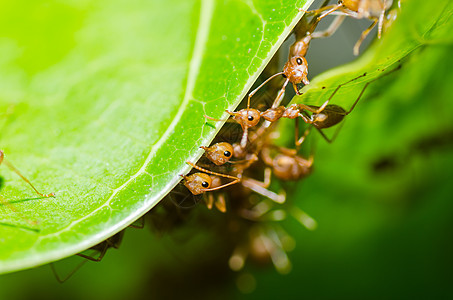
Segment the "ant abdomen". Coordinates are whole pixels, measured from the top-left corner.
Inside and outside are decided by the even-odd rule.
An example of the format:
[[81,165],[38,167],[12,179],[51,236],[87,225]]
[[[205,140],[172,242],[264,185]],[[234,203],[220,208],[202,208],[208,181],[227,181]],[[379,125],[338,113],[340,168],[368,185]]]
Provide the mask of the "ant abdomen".
[[[273,151],[268,147],[262,148],[261,156],[265,164],[272,168],[272,173],[278,178],[282,180],[289,181],[295,181],[307,176],[311,173],[313,164],[313,158],[305,159],[297,154],[295,150],[278,147]],[[271,152],[276,152],[276,153],[271,154]]]
[[272,168],[274,175],[280,179],[284,180],[293,181],[298,180],[309,175],[312,170],[312,163],[302,158],[295,156],[290,156],[283,154],[278,154],[273,160]]
[[311,117],[312,123],[313,126],[319,129],[328,128],[336,125],[342,121],[347,114],[347,112],[341,106],[335,105],[327,105],[323,111],[319,113],[313,113]]

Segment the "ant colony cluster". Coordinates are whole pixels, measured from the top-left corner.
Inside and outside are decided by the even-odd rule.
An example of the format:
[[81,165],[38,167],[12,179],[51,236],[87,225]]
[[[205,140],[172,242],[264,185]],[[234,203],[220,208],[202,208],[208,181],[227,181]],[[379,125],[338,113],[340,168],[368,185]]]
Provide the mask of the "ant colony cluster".
[[[273,176],[282,181],[296,181],[308,176],[312,172],[314,161],[313,151],[305,152],[301,148],[314,127],[329,144],[335,139],[338,129],[331,139],[322,131],[340,123],[355,107],[369,84],[377,79],[368,80],[350,108],[346,109],[333,103],[336,93],[344,86],[368,75],[362,74],[337,86],[321,106],[301,104],[281,106],[287,85],[291,83],[296,94],[300,95],[299,84],[308,85],[308,64],[305,56],[312,39],[327,37],[334,33],[346,16],[354,18],[368,18],[374,23],[363,32],[353,49],[354,53],[358,54],[361,43],[373,27],[378,24],[378,37],[380,38],[386,12],[392,4],[392,0],[344,0],[334,5],[329,5],[327,0],[319,9],[308,11],[294,29],[296,40],[289,49],[289,58],[281,72],[276,72],[278,59],[274,58],[264,71],[262,84],[247,95],[246,108],[235,111],[226,111],[231,117],[211,146],[203,145],[199,147],[204,150],[204,155],[197,164],[186,162],[195,170],[188,174],[182,176],[182,184],[177,186],[167,197],[171,202],[163,201],[146,216],[160,233],[170,230],[182,223],[183,212],[196,205],[186,203],[188,199],[202,199],[208,209],[215,208],[224,214],[228,223],[222,235],[229,234],[226,238],[235,241],[229,260],[229,268],[235,271],[242,271],[247,258],[260,262],[272,262],[278,272],[285,273],[290,272],[291,264],[286,253],[294,247],[294,241],[276,221],[281,221],[289,214],[310,231],[317,227],[315,220],[296,206],[287,204],[285,192],[271,190],[271,180]],[[275,144],[276,128],[278,121],[282,118],[295,120],[294,147],[286,148]],[[95,254],[79,253],[78,255],[92,261],[100,261],[109,248],[117,248],[122,240],[123,231],[88,250]],[[326,31],[315,31],[322,19],[329,14],[337,15]],[[66,281],[83,263],[62,279],[52,266],[58,281]],[[252,103],[272,102],[266,107],[250,108]],[[305,125],[303,133],[299,135],[299,123],[301,119]],[[205,115],[206,122],[220,121]],[[283,83],[273,80],[281,75],[284,79]],[[0,162],[4,155],[1,151]],[[261,94],[253,98],[260,90]],[[263,87],[267,88],[264,94]],[[41,195],[45,197],[53,195]]]
[[[272,262],[278,272],[286,273],[292,268],[286,252],[293,247],[293,239],[275,222],[284,219],[287,214],[291,215],[308,229],[313,230],[316,226],[316,222],[304,212],[293,205],[286,204],[285,192],[271,190],[271,178],[275,177],[282,181],[297,181],[311,174],[314,163],[313,151],[301,148],[314,127],[329,144],[335,139],[339,127],[331,139],[322,130],[339,124],[346,116],[352,112],[369,84],[377,79],[368,80],[354,100],[352,106],[346,109],[334,104],[336,94],[342,87],[368,75],[365,73],[344,82],[337,86],[321,106],[301,104],[281,106],[287,85],[291,83],[296,94],[300,95],[299,84],[308,85],[308,64],[305,56],[312,39],[326,37],[334,33],[346,16],[357,18],[368,18],[374,23],[363,32],[353,49],[354,54],[358,54],[361,44],[372,28],[378,24],[378,35],[380,39],[386,12],[392,4],[392,0],[362,0],[348,1],[344,0],[330,6],[326,0],[321,8],[307,12],[294,29],[296,41],[289,48],[289,57],[281,72],[275,72],[277,59],[273,59],[263,74],[274,74],[263,80],[262,84],[248,94],[245,108],[235,111],[226,111],[231,117],[211,146],[200,146],[204,151],[204,155],[197,164],[186,162],[195,170],[183,176],[183,185],[196,197],[200,197],[209,209],[215,208],[227,214],[235,225],[232,234],[244,236],[231,255],[229,265],[232,270],[238,271],[243,268],[246,257],[257,260],[266,260]],[[295,133],[294,146],[290,149],[275,144],[275,138],[278,134],[276,127],[280,118],[295,119]],[[315,31],[322,19],[329,14],[337,15],[327,30],[320,32]],[[262,103],[267,101],[271,104],[267,107],[252,108],[251,103]],[[269,95],[268,99],[255,100],[258,91],[264,91],[263,87],[267,88],[260,98],[265,98]],[[299,134],[299,121],[305,124],[302,134]],[[239,134],[233,137],[232,128],[239,128]],[[207,122],[220,121],[205,115]],[[285,79],[279,82],[270,80],[281,76]],[[228,139],[223,138],[228,133]]]

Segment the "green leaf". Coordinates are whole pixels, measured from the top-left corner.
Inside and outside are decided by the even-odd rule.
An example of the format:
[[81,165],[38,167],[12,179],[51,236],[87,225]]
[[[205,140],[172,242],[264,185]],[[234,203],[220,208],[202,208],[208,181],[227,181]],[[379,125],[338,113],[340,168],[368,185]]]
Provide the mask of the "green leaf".
[[[13,202],[19,213],[11,211],[5,206],[0,206],[0,272],[8,272],[43,264],[72,255],[98,243],[124,228],[149,210],[181,180],[179,175],[189,172],[185,160],[196,161],[202,153],[199,146],[208,144],[222,124],[218,122],[215,129],[207,125],[203,114],[219,119],[226,109],[234,109],[301,16],[296,9],[302,6],[306,9],[311,1],[277,1],[273,0],[239,1],[124,1],[21,1],[3,1],[0,13],[0,110],[2,114],[0,144],[7,157],[42,193],[56,192],[56,198],[30,199],[34,193],[18,176],[3,166],[2,197]],[[35,226],[28,224],[25,218],[40,222]],[[28,230],[24,227],[31,227],[40,231]]]

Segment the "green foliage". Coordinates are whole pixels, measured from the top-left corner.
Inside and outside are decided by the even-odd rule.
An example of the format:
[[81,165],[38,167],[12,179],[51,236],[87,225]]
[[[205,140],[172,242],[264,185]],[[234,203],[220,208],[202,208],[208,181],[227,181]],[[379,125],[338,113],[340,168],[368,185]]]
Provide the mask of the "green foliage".
[[[453,162],[452,147],[453,128],[451,123],[453,91],[450,84],[453,80],[451,1],[447,0],[432,3],[421,0],[403,1],[402,13],[391,28],[356,63],[330,71],[312,80],[312,85],[306,88],[306,98],[293,100],[321,104],[337,85],[367,71],[367,76],[340,90],[332,102],[348,108],[366,83],[400,64],[401,69],[370,84],[358,106],[348,117],[335,143],[329,145],[320,139],[316,145],[314,173],[302,182],[287,185],[290,200],[316,218],[320,227],[314,232],[304,230],[292,219],[284,223],[287,231],[296,238],[297,247],[290,255],[294,267],[292,273],[282,277],[271,270],[246,268],[257,276],[257,289],[253,296],[258,299],[285,296],[290,298],[335,299],[383,298],[387,299],[448,298],[451,293],[451,254],[453,247],[451,239]],[[30,298],[30,291],[53,292],[61,298],[70,294],[73,298],[98,299],[100,295],[118,299],[170,294],[174,291],[199,296],[194,290],[204,296],[232,298],[226,291],[211,282],[228,282],[229,277],[217,274],[207,283],[200,280],[196,271],[211,271],[211,267],[203,269],[204,253],[224,253],[213,235],[200,241],[198,231],[190,232],[183,232],[200,252],[189,252],[186,244],[147,236],[130,230],[120,251],[111,251],[102,264],[86,266],[63,286],[56,286],[47,267],[4,276],[0,293],[6,298]],[[44,167],[64,167],[53,180],[68,178],[67,189],[88,188],[79,184],[83,173],[74,166],[87,159],[87,149],[84,155],[74,155],[73,160],[61,166],[47,163],[50,156],[30,156],[30,148],[37,152],[49,147],[39,138],[46,135],[27,125],[21,114],[31,119],[38,118],[35,114],[15,111],[2,128],[1,143],[12,161],[46,191],[54,191],[52,181],[37,175],[41,171],[51,176],[55,170],[48,172]],[[8,171],[1,169],[6,181],[2,193],[9,193],[10,198],[30,197],[30,190]],[[10,255],[25,236],[19,229],[1,228],[1,251]],[[12,84],[22,78],[16,72],[1,89],[1,100],[6,92],[13,99],[25,99],[19,84]],[[72,206],[60,201],[60,195],[57,199],[38,200],[48,211],[50,218],[65,206],[68,212],[60,220],[69,215]],[[15,109],[30,110],[53,99],[40,97],[41,102],[20,100]],[[27,215],[32,215],[38,207],[29,201],[16,204]],[[30,141],[30,135],[6,146],[6,141],[29,130],[37,137]],[[25,224],[22,220],[2,207],[2,215],[14,217],[13,222]],[[59,117],[43,110],[47,123]],[[65,142],[76,143],[78,128],[73,128],[74,141],[69,135]],[[90,92],[81,89],[76,97],[81,101]],[[4,239],[12,234],[19,238],[7,244]],[[72,196],[92,195],[91,200],[83,200],[88,207],[94,196],[83,189],[85,194]],[[29,160],[35,161],[35,170],[27,169]],[[136,122],[125,118],[118,126],[123,126],[123,122]],[[98,180],[109,177],[101,172]],[[212,211],[209,216],[215,218],[220,216]],[[3,61],[1,70],[9,70]],[[54,136],[45,142],[56,142]],[[60,144],[60,152],[68,151]],[[3,109],[9,104],[0,101]],[[151,123],[156,116],[150,112]],[[34,289],[22,289],[33,284]],[[97,188],[94,182],[87,187]],[[23,128],[16,124],[21,119]],[[69,119],[68,126],[76,121]],[[94,219],[91,226],[98,226]],[[141,130],[132,126],[129,130]],[[96,142],[88,145],[96,148]],[[197,285],[192,286],[192,277]],[[90,109],[98,107],[92,103]],[[6,245],[13,250],[4,249]]]
[[[6,199],[14,202],[21,214],[12,212],[6,207],[1,207],[0,246],[0,273],[43,264],[74,254],[103,240],[124,228],[149,210],[180,181],[179,175],[189,171],[186,160],[195,161],[202,153],[198,147],[209,144],[222,122],[215,129],[205,124],[204,114],[220,119],[226,108],[234,109],[301,15],[296,9],[308,1],[250,1],[147,1],[95,1],[32,1],[4,1],[0,15],[0,70],[0,107],[2,113],[0,143],[8,158],[44,193],[56,192],[56,198],[24,200],[33,196],[32,191],[13,173],[2,166],[4,185],[1,192]],[[30,226],[23,217],[40,222],[34,227],[38,232],[8,225]]]

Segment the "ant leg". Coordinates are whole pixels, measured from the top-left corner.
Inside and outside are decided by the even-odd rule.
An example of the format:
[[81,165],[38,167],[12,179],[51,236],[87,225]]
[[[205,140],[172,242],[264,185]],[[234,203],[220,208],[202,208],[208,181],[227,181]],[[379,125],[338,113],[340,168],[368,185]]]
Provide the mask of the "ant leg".
[[235,164],[241,164],[250,165],[254,162],[258,160],[258,156],[257,158],[256,154],[252,154],[251,157],[252,158],[239,160],[232,161],[228,161],[228,163]]
[[134,228],[137,229],[143,229],[145,225],[145,220],[142,216],[141,218],[130,225],[128,227]]
[[319,108],[313,108],[309,106],[304,104],[300,104],[300,109],[303,110],[307,110],[313,113],[315,113],[317,114],[323,111],[340,88],[347,84],[356,80],[367,75],[367,73],[363,73],[363,74],[352,79],[337,86],[333,93],[331,95],[328,99],[328,100],[323,103]]
[[382,35],[383,24],[385,15],[385,10],[384,8],[381,12],[380,17],[379,15],[378,26],[378,39],[380,39]]
[[[222,122],[225,120],[218,119],[205,115],[203,115],[204,118],[210,120],[218,122]],[[227,119],[227,120],[224,121],[226,122],[233,123],[237,123],[237,122],[231,119]],[[227,110],[226,111],[227,113],[231,115],[231,112]]]
[[270,203],[266,201],[260,201],[259,203],[255,204],[252,208],[248,209],[243,209],[238,212],[241,217],[248,220],[254,221],[258,221],[262,220],[263,216],[270,212],[273,205],[273,204]]
[[77,255],[86,259],[97,262],[101,261],[109,248],[113,248],[118,249],[122,241],[124,234],[125,231],[123,230],[101,243],[94,246],[87,250],[91,250],[96,251],[100,253],[98,257],[97,258],[82,253],[78,253]]
[[77,255],[91,261],[98,262],[102,260],[107,251],[109,247],[108,243],[106,242],[104,242],[103,247],[101,250],[94,250],[99,252],[99,256],[97,257],[90,256],[85,254],[79,253],[75,254]]
[[312,109],[312,108],[303,104],[300,104],[299,107],[300,112],[299,112],[298,116],[301,117],[306,124],[313,124],[313,122],[310,118],[310,116],[303,110],[306,109]]
[[[390,74],[400,69],[401,67],[401,65],[399,65],[399,66],[392,70],[384,74],[373,79],[366,83],[355,101],[351,107],[345,114],[346,115],[350,114],[357,104],[361,98],[365,91],[368,86],[375,81],[381,79],[381,78]],[[366,75],[366,73],[362,75],[362,76]],[[360,75],[358,78],[361,77]]]
[[248,135],[248,128],[246,125],[243,129],[243,133],[240,143],[241,148],[244,149],[245,149],[246,145],[247,145]]
[[318,9],[307,11],[300,8],[298,8],[299,13],[300,12],[303,11],[308,14],[321,14],[321,15],[317,17],[318,21],[319,21],[326,16],[343,6],[342,4],[335,4],[327,6]]
[[271,177],[271,170],[270,168],[266,168],[264,173],[265,177],[263,182],[250,178],[244,178],[242,182],[242,185],[248,188],[257,193],[262,195],[267,198],[275,202],[280,204],[284,203],[286,199],[286,195],[284,194],[277,194],[267,189],[268,186],[269,188]]
[[329,26],[326,30],[312,33],[312,38],[322,38],[329,37],[335,33],[344,20],[346,16],[344,15],[338,15],[334,20]]
[[271,107],[271,108],[275,108],[278,107],[283,99],[285,92],[286,87],[289,82],[289,79],[286,79],[275,99]]
[[260,89],[271,80],[276,77],[280,75],[284,74],[284,72],[280,72],[271,76],[267,79],[259,86],[256,89],[249,93],[248,97],[247,108],[251,107],[250,106],[250,101],[252,96]]
[[268,233],[261,232],[260,237],[265,249],[269,253],[271,260],[274,265],[275,269],[281,274],[285,274],[289,273],[292,267],[289,259],[283,247],[282,243],[275,230],[269,228]]
[[57,281],[61,284],[65,282],[73,276],[87,261],[88,260],[85,260],[78,264],[69,274],[64,277],[62,277],[60,276],[55,268],[54,263],[51,263],[49,264],[52,271]]
[[315,230],[317,227],[317,222],[305,212],[299,208],[295,206],[293,206],[290,210],[290,214],[301,224],[309,230]]
[[28,183],[33,190],[39,195],[43,197],[52,197],[56,195],[53,193],[47,194],[43,194],[39,192],[27,178],[20,173],[18,169],[13,166],[12,164],[5,160],[4,159],[4,153],[1,149],[0,151],[0,164],[2,163],[6,165],[8,168],[14,172],[20,177],[27,183]]
[[[220,212],[225,213],[227,211],[225,198],[223,194],[219,194],[217,199],[216,199],[215,203],[214,203],[216,207]],[[210,195],[212,196],[211,193]]]
[[122,232],[116,234],[112,237],[101,243],[103,249],[93,248],[99,246],[99,244],[89,249],[97,251],[101,254],[97,257],[90,256],[81,253],[75,254],[81,257],[87,259],[82,262],[64,278],[60,277],[55,268],[53,263],[49,264],[58,282],[62,283],[66,281],[76,273],[88,260],[92,261],[97,262],[101,261],[109,248],[112,247],[117,249],[120,245],[124,235],[124,231],[120,231]]
[[333,134],[332,138],[328,138],[324,132],[319,128],[317,128],[318,131],[325,140],[329,143],[333,143],[341,130],[344,124],[344,120],[336,129],[334,135]]
[[298,149],[300,145],[304,142],[305,139],[308,135],[310,131],[311,127],[309,127],[305,130],[304,134],[300,137],[299,136],[299,120],[300,119],[296,118],[295,123],[296,123],[295,128],[295,144],[297,149]]
[[204,172],[208,174],[214,175],[226,178],[232,179],[234,180],[230,182],[219,186],[214,188],[203,189],[203,191],[212,191],[220,189],[225,187],[231,185],[238,183],[240,180],[240,178],[233,176],[225,174],[223,174],[211,171],[208,170],[200,167],[188,161],[186,161],[187,164],[200,171]]
[[354,46],[353,51],[354,55],[356,55],[356,57],[359,53],[359,49],[361,45],[361,44],[365,38],[366,38],[369,33],[375,26],[378,23],[379,19],[374,19],[373,23],[371,24],[369,28],[362,32],[361,36]]
[[208,194],[208,196],[205,200],[206,207],[210,210],[211,210],[213,206],[214,200],[213,194]]

